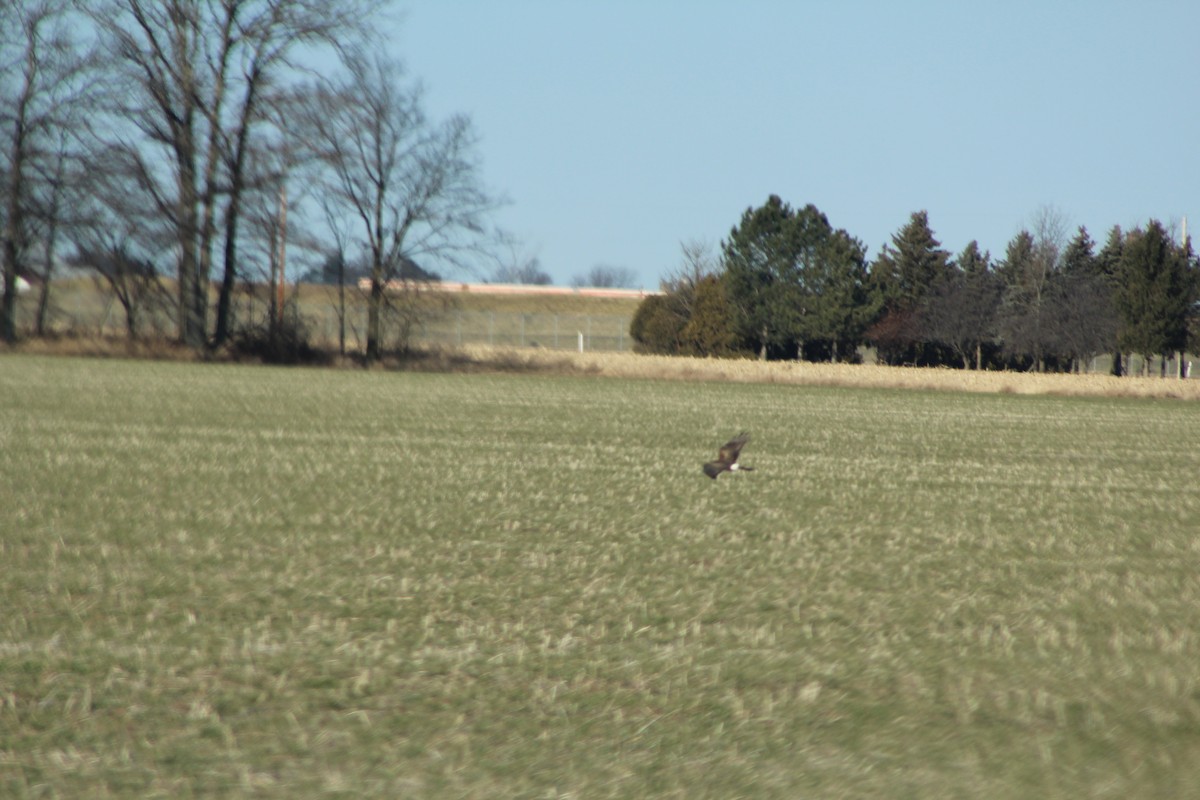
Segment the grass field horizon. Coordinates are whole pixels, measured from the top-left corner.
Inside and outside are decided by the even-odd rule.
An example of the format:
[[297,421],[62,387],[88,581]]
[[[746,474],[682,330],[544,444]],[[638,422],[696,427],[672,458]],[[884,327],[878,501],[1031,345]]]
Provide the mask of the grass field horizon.
[[[1200,781],[1200,497],[1195,405],[1189,400],[811,385],[765,380],[662,380],[577,365],[584,374],[457,374],[315,369],[0,355],[0,576],[0,795],[16,797],[847,797],[1188,797]],[[745,428],[754,436],[743,457],[757,471],[709,481],[699,469],[726,437]]]

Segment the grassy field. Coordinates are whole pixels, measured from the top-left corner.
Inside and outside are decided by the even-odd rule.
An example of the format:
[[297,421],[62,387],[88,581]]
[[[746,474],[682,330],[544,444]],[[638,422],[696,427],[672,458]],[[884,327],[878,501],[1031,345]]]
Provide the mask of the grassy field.
[[[458,798],[1189,797],[1200,783],[1200,451],[1194,402],[620,378],[338,371],[0,355],[0,797],[454,797]],[[755,434],[742,459],[758,471],[708,481],[699,469],[723,438],[744,428]]]

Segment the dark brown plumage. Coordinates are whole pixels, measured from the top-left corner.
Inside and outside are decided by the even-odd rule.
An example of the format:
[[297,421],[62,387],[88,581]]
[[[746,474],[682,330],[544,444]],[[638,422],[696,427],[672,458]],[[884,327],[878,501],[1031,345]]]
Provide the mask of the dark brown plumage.
[[714,480],[724,471],[752,471],[754,467],[740,466],[738,462],[741,450],[750,439],[750,435],[744,432],[730,440],[720,449],[716,460],[708,462],[703,465],[703,472]]

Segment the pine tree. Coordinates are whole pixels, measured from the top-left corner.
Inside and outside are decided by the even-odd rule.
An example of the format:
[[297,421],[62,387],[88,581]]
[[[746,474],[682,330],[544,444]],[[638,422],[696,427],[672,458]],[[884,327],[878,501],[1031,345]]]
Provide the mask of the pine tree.
[[1118,269],[1119,281],[1114,300],[1121,319],[1119,343],[1124,350],[1144,355],[1144,371],[1152,355],[1165,355],[1185,349],[1188,338],[1188,319],[1197,297],[1197,279],[1189,248],[1181,247],[1174,243],[1160,222],[1152,219],[1145,229],[1132,231],[1127,237]]
[[1003,347],[1009,356],[1020,360],[1039,371],[1044,370],[1050,339],[1047,304],[1049,286],[1056,268],[1057,255],[1047,243],[1039,243],[1029,231],[1023,229],[1008,243],[1005,259],[996,267],[1003,286],[1003,297],[998,326]]
[[1099,272],[1114,284],[1117,279],[1125,243],[1125,237],[1120,226],[1114,226],[1109,232],[1105,245],[1096,255],[1096,266]]
[[766,359],[768,348],[784,346],[792,338],[797,316],[804,311],[797,274],[797,244],[795,240],[794,211],[776,195],[771,195],[762,207],[745,211],[739,225],[732,229],[728,240],[722,243],[725,287],[734,310],[734,327],[744,341],[758,351],[761,359]]
[[[1110,230],[1104,246],[1096,255],[1096,266],[1110,293],[1110,297],[1114,296],[1124,248],[1125,238],[1120,226],[1114,226]],[[1119,376],[1125,373],[1125,364],[1121,350],[1114,344],[1112,350],[1111,374]]]
[[807,341],[813,342],[835,362],[851,352],[863,339],[867,327],[878,312],[878,301],[870,291],[865,246],[841,228],[831,232],[807,270],[806,281],[812,300],[803,333]]
[[884,302],[891,308],[913,308],[919,305],[931,289],[946,276],[950,262],[950,253],[941,247],[929,225],[927,211],[913,212],[908,223],[891,237],[891,246],[886,245],[871,267],[872,278],[881,291]]
[[1100,264],[1094,252],[1094,244],[1085,226],[1080,226],[1076,234],[1063,253],[1061,268],[1063,273],[1069,275],[1083,275],[1092,276],[1100,274]]
[[1061,269],[1052,282],[1051,295],[1050,338],[1056,350],[1070,358],[1074,371],[1081,371],[1085,363],[1096,354],[1112,350],[1116,342],[1116,313],[1112,301],[1112,283],[1104,273],[1101,259],[1094,252],[1094,244],[1085,227],[1081,226],[1063,253]]
[[871,265],[870,282],[882,312],[881,318],[872,327],[868,335],[877,347],[880,359],[888,363],[936,363],[941,358],[926,345],[928,336],[924,330],[921,316],[928,297],[950,275],[950,253],[942,248],[929,226],[927,211],[922,210],[912,214],[908,223],[891,237],[891,244],[884,247]]
[[734,328],[743,342],[765,358],[770,354],[802,357],[807,343],[836,357],[840,348],[857,345],[870,312],[864,247],[842,229],[834,230],[825,215],[810,204],[796,212],[774,194],[759,209],[748,209],[722,246],[726,296],[733,310]]

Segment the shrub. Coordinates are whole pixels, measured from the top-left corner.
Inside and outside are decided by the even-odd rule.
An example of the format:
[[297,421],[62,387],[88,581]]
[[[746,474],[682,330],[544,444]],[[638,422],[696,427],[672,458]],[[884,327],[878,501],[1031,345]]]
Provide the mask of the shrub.
[[653,354],[675,355],[680,353],[683,330],[688,321],[687,317],[679,306],[677,297],[673,294],[648,295],[638,307],[630,324],[630,335],[635,343],[635,352]]
[[327,355],[311,344],[311,331],[307,323],[297,314],[292,313],[275,322],[256,322],[237,330],[231,338],[229,348],[230,354],[236,358],[253,358],[269,364],[312,364],[327,361]]

